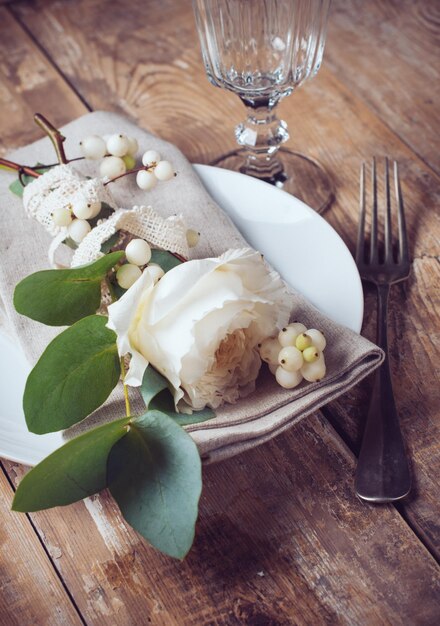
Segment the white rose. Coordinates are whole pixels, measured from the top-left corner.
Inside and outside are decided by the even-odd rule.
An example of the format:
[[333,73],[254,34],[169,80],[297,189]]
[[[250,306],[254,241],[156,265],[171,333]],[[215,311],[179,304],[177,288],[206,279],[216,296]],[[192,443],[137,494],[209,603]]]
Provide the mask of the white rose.
[[147,267],[143,274],[119,300],[108,308],[109,318],[108,327],[116,331],[119,355],[131,354],[130,366],[125,379],[127,385],[140,386],[146,368],[150,362],[170,383],[176,407],[184,401],[196,410],[209,406],[215,408],[225,401],[231,403],[253,391],[261,363],[257,346],[264,338],[271,336],[288,323],[291,306],[291,300],[279,275],[267,267],[260,254],[250,249],[229,250],[220,257],[185,262],[166,273],[158,283],[154,283]]

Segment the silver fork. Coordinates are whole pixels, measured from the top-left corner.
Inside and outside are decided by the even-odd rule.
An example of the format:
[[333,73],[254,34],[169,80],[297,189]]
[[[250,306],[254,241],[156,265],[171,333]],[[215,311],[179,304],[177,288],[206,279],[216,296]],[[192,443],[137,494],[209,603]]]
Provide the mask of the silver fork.
[[373,158],[372,171],[372,205],[371,230],[369,250],[365,250],[365,221],[366,209],[365,164],[362,165],[360,184],[360,217],[357,241],[356,262],[362,279],[376,285],[378,294],[377,321],[377,343],[385,352],[385,361],[376,371],[372,395],[356,473],[355,490],[359,497],[370,502],[383,503],[402,499],[409,493],[411,486],[411,477],[395,404],[388,355],[387,332],[387,312],[388,298],[391,285],[407,279],[410,271],[410,263],[403,203],[397,162],[394,162],[394,177],[398,222],[398,253],[396,261],[393,254],[390,182],[388,158],[385,163],[385,198],[384,245],[383,255],[379,253],[378,230],[378,199],[376,162]]

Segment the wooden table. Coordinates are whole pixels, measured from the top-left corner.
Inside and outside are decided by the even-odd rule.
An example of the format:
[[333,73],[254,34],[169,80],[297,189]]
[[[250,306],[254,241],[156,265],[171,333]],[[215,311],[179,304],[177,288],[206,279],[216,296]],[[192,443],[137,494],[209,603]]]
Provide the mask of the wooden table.
[[[254,625],[261,626],[340,624],[352,625],[440,624],[439,527],[440,476],[438,347],[440,266],[438,260],[440,177],[440,120],[439,63],[440,5],[438,1],[335,0],[332,8],[324,66],[316,78],[282,103],[280,112],[292,129],[291,146],[321,160],[335,177],[338,200],[325,216],[353,251],[357,219],[359,162],[373,155],[390,155],[400,162],[414,260],[410,281],[393,289],[389,325],[391,336],[390,356],[402,426],[413,464],[414,488],[410,498],[395,506],[369,506],[355,498],[353,478],[371,384],[369,380],[273,441],[236,458],[204,469],[204,487],[195,545],[183,564],[155,552],[125,524],[113,500],[105,493],[69,507],[27,515],[8,512],[14,488],[27,469],[4,460],[0,471],[1,499],[0,623],[5,625],[52,624]],[[145,128],[177,144],[192,162],[206,162],[234,147],[232,127],[245,113],[237,97],[211,87],[204,76],[189,1],[179,0],[113,2],[102,0],[0,0],[0,147],[3,152],[40,137],[40,130],[31,122],[34,111],[44,112],[55,124],[63,124],[93,108],[123,112]],[[367,286],[364,334],[374,340],[375,295]]]

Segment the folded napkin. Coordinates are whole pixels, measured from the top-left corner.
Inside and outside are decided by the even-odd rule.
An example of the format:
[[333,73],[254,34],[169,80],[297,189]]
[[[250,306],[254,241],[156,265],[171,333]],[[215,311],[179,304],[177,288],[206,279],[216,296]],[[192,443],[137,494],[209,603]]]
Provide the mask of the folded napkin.
[[[295,305],[293,315],[307,326],[324,330],[328,344],[325,354],[328,375],[319,383],[303,384],[293,390],[282,390],[264,365],[255,393],[233,405],[226,405],[217,409],[215,418],[204,423],[186,427],[197,444],[204,461],[213,462],[232,456],[268,440],[348,390],[378,366],[384,360],[382,351],[360,335],[329,320],[299,294],[293,293]],[[241,248],[247,244],[230,220],[209,196],[189,163],[176,147],[145,132],[126,119],[113,113],[95,112],[82,117],[64,127],[66,153],[72,157],[78,155],[78,141],[90,134],[103,135],[118,132],[137,138],[141,153],[149,148],[159,151],[163,158],[171,161],[178,174],[174,179],[147,192],[140,190],[128,177],[112,185],[111,191],[119,206],[130,209],[133,205],[150,204],[164,217],[181,213],[189,227],[201,232],[199,244],[191,251],[193,259],[217,256],[229,248]],[[50,328],[17,314],[12,303],[14,286],[23,278],[34,271],[48,268],[47,252],[51,239],[43,227],[25,216],[21,200],[10,193],[8,186],[15,176],[0,172],[1,247],[0,270],[0,315],[7,330],[16,337],[30,362],[34,364],[51,339],[60,332],[60,328]],[[121,389],[117,387],[104,406],[81,423],[66,431],[67,438],[98,423],[125,415]],[[48,139],[44,138],[7,156],[12,160],[29,166],[37,162],[54,162],[54,151]],[[80,161],[74,166],[85,175],[96,175],[97,163]],[[131,389],[133,412],[143,412],[138,390]]]

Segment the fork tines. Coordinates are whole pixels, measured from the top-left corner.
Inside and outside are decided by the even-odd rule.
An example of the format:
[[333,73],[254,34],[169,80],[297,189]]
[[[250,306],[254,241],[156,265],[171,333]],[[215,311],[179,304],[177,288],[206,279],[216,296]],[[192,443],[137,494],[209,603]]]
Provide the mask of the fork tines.
[[376,157],[372,159],[371,203],[371,225],[369,246],[366,245],[366,164],[362,163],[360,179],[360,215],[357,240],[356,255],[356,263],[360,269],[366,266],[371,267],[378,266],[409,265],[409,255],[403,201],[399,176],[398,163],[394,161],[393,166],[395,193],[397,207],[398,243],[398,252],[395,259],[393,253],[391,200],[389,166],[388,158],[385,158],[385,188],[384,192],[385,204],[383,230],[383,244],[379,243],[378,196],[378,183]]

